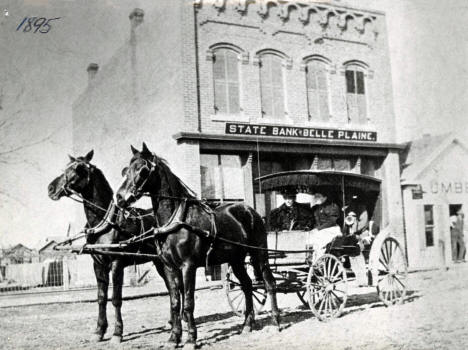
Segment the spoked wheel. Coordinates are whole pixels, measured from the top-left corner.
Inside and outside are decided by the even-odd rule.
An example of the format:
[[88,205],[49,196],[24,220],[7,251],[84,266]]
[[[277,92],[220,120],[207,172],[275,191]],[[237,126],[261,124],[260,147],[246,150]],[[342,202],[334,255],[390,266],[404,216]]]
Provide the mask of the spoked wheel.
[[324,321],[340,316],[347,301],[347,281],[346,272],[340,260],[334,256],[329,254],[324,254],[310,267],[307,281],[308,303],[311,310],[319,320]]
[[[232,310],[236,315],[241,317],[244,316],[245,308],[245,296],[241,288],[241,285],[236,277],[233,272],[233,271],[230,265],[226,273],[225,284],[225,289],[227,297],[228,302]],[[257,285],[253,284],[253,305],[255,314],[258,315],[262,310],[265,304],[267,297],[266,289],[264,285]],[[247,274],[248,273],[252,280],[254,280],[253,268],[251,264],[246,263]]]
[[382,243],[379,256],[378,267],[377,291],[380,299],[388,306],[402,303],[406,295],[407,275],[407,265],[405,256],[402,249],[397,240],[392,237],[386,237]]

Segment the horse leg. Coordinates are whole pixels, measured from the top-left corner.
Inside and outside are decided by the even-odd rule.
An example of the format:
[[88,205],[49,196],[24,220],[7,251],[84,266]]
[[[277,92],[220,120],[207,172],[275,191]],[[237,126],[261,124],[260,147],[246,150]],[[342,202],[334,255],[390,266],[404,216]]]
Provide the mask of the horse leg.
[[245,318],[242,332],[251,332],[255,323],[253,307],[252,290],[252,282],[246,270],[243,262],[230,263],[235,275],[241,284],[241,288],[245,296]]
[[124,273],[124,267],[120,260],[114,260],[112,264],[112,278],[113,286],[112,303],[114,307],[115,313],[115,319],[114,332],[110,342],[114,343],[121,343],[122,339],[123,329],[123,323],[121,314],[122,298],[122,292]]
[[107,318],[106,312],[108,287],[109,283],[109,270],[106,265],[94,261],[93,265],[96,279],[97,283],[97,294],[98,308],[99,306],[97,325],[93,338],[94,341],[102,341],[104,335],[108,327]]
[[[157,260],[154,260],[153,262],[155,266],[158,273],[163,280],[167,290],[170,291],[170,288],[169,283],[164,270],[164,265],[161,261]],[[172,329],[172,324],[171,313],[170,311],[169,319],[166,324],[165,329],[169,330]]]
[[182,274],[183,276],[184,298],[183,311],[183,315],[184,319],[187,323],[187,329],[188,333],[186,342],[184,345],[184,349],[195,349],[197,337],[197,330],[193,314],[195,306],[195,300],[194,296],[196,279],[196,265],[192,263],[187,263],[183,268]]
[[251,260],[253,265],[256,270],[261,272],[269,298],[271,302],[271,311],[273,322],[279,329],[280,325],[280,314],[277,303],[276,292],[276,283],[271,271],[268,261],[267,255],[263,252],[251,252]]
[[182,282],[180,278],[180,271],[167,266],[163,266],[168,283],[170,299],[170,306],[172,326],[171,334],[167,342],[167,347],[172,348],[176,348],[179,343],[180,343],[182,334],[182,329],[180,313],[181,306],[180,297],[180,289],[182,285]]

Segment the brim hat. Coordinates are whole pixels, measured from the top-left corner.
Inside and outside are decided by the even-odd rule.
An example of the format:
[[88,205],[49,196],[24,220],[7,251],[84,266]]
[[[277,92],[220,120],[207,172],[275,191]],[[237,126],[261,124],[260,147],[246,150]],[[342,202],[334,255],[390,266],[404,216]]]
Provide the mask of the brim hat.
[[297,189],[293,188],[287,188],[283,190],[282,189],[281,193],[283,196],[284,197],[294,197],[296,196],[298,192]]

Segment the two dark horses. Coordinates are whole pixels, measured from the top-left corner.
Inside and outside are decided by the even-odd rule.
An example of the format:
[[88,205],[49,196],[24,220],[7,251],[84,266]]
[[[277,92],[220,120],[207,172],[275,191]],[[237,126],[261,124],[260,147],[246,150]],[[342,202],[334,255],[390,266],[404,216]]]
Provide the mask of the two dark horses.
[[[168,344],[172,348],[181,342],[182,331],[181,322],[181,303],[183,308],[183,315],[187,322],[188,336],[185,344],[185,348],[195,348],[197,332],[193,314],[195,306],[194,298],[196,269],[206,264],[208,254],[210,264],[229,263],[241,284],[245,297],[245,310],[244,331],[251,331],[254,324],[254,314],[252,296],[252,282],[246,271],[244,263],[246,255],[250,255],[252,263],[258,275],[262,276],[270,299],[273,321],[279,328],[279,312],[276,300],[275,281],[270,270],[267,251],[261,248],[267,248],[267,234],[261,217],[251,208],[243,204],[224,204],[212,211],[196,198],[193,192],[170,170],[165,161],[149,151],[144,143],[142,151],[132,148],[133,155],[128,168],[124,169],[124,181],[116,195],[119,207],[126,208],[145,194],[149,194],[158,224],[164,225],[172,221],[174,212],[180,213],[176,220],[184,223],[168,234],[157,235],[153,243],[154,250],[163,264],[170,296],[172,329]],[[209,233],[208,237],[199,232]],[[231,244],[229,241],[242,244]],[[182,293],[182,304],[180,289]]]
[[[85,213],[87,221],[86,228],[96,228],[102,221],[113,199],[113,192],[102,172],[90,163],[93,156],[92,151],[83,157],[70,157],[70,161],[63,173],[51,182],[48,187],[49,198],[56,200],[74,194],[82,198]],[[150,258],[132,257],[118,257],[107,255],[92,255],[94,269],[98,290],[98,301],[99,309],[97,325],[94,337],[97,341],[102,340],[108,326],[106,311],[109,281],[109,275],[111,271],[113,287],[112,302],[115,309],[115,324],[112,342],[121,342],[123,332],[123,324],[121,315],[122,295],[122,289],[125,266],[149,262]],[[101,229],[99,234],[91,234],[86,237],[87,243],[114,243],[124,240],[148,230],[156,225],[156,221],[152,211],[132,209],[130,215],[126,218],[122,215],[118,215],[117,229],[108,225]],[[155,254],[154,242],[147,241],[135,247],[139,252],[147,254]],[[153,260],[157,270],[167,284],[164,273],[162,264],[160,260]]]

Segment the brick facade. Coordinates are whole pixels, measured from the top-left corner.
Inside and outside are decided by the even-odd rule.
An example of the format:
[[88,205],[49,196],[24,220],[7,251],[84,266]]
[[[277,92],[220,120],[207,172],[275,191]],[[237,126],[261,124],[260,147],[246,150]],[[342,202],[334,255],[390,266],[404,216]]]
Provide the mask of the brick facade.
[[[200,153],[218,153],[239,154],[242,159],[242,171],[245,190],[244,201],[255,205],[253,170],[257,165],[256,152],[280,152],[299,155],[306,150],[309,157],[319,154],[350,156],[359,158],[353,171],[360,171],[360,154],[380,158],[383,162],[374,175],[382,179],[382,221],[401,234],[403,230],[398,158],[392,96],[391,75],[384,13],[352,8],[340,2],[322,3],[295,1],[195,0],[159,1],[156,13],[145,14],[143,23],[132,26],[130,38],[107,64],[103,65],[73,107],[74,145],[78,155],[94,147],[96,151],[96,162],[110,177],[113,186],[118,184],[120,169],[130,157],[128,149],[130,143],[138,145],[145,140],[153,151],[169,160],[171,168],[201,196]],[[256,140],[243,138],[225,137],[225,122],[235,122],[374,131],[378,134],[377,142],[369,144],[348,141],[290,140],[283,145],[282,139]],[[236,115],[219,115],[214,110],[213,58],[216,48],[227,47],[237,52],[239,60],[240,113]],[[270,120],[262,115],[260,68],[262,56],[267,51],[281,56],[283,63],[285,112],[284,118]],[[330,119],[326,122],[309,120],[305,66],[308,59],[318,58],[327,64]],[[345,66],[356,61],[363,69],[365,78],[367,111],[365,123],[349,122],[349,110],[346,103]]]

